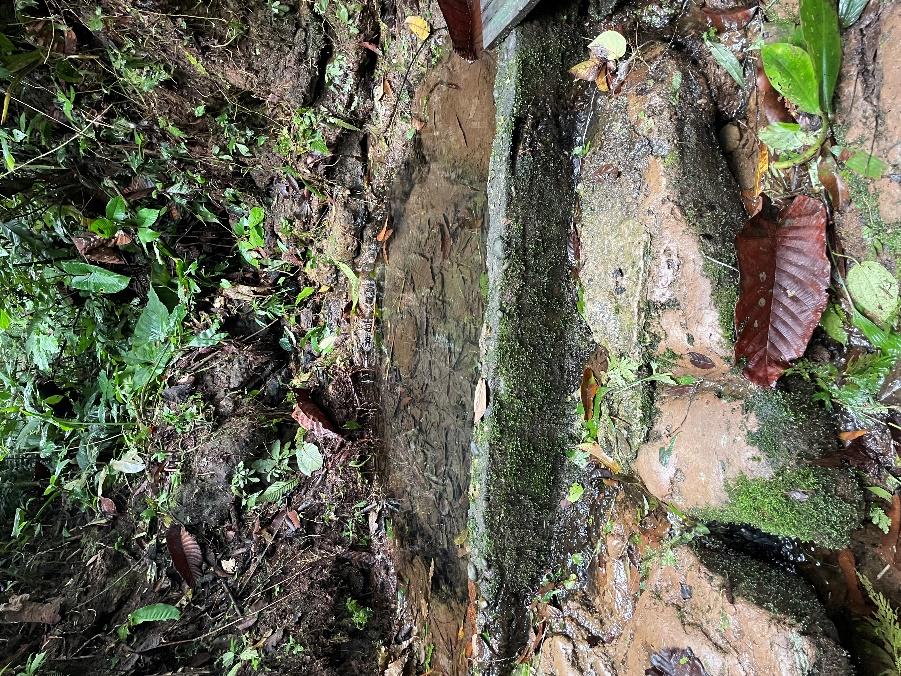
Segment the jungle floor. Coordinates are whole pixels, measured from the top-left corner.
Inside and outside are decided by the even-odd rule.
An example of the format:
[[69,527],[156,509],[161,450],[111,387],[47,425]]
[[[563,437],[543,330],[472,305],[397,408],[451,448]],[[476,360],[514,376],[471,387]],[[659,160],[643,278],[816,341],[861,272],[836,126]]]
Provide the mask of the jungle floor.
[[[0,77],[5,85],[0,131],[0,674],[771,674],[781,662],[749,637],[784,621],[758,594],[743,597],[740,572],[709,562],[737,552],[746,569],[775,562],[778,584],[803,585],[823,626],[778,634],[813,664],[833,650],[840,668],[794,666],[783,673],[876,673],[887,651],[862,631],[877,599],[900,603],[896,370],[878,394],[886,404],[866,434],[852,418],[830,415],[832,446],[855,444],[829,459],[870,486],[865,513],[842,550],[684,515],[640,459],[595,455],[574,481],[564,455],[549,498],[554,514],[534,525],[536,552],[561,531],[568,542],[535,565],[542,568],[531,596],[514,608],[495,607],[475,561],[471,505],[479,500],[477,448],[496,393],[485,390],[486,314],[495,274],[506,274],[487,221],[500,200],[488,197],[495,138],[512,135],[524,167],[544,139],[546,109],[520,114],[524,131],[504,129],[494,99],[500,58],[486,50],[474,63],[454,54],[436,0],[17,0],[0,8]],[[642,31],[648,74],[636,65],[621,100],[653,95],[655,57],[674,49],[685,60],[685,92],[704,82],[697,100],[677,105],[679,83],[665,70],[671,105],[704,108],[718,134],[716,156],[730,172],[731,199],[749,210],[761,191],[750,9],[711,2],[705,16],[693,4],[574,2],[566,18],[583,40],[553,54],[575,55],[601,30]],[[844,217],[837,215],[829,244],[853,259],[878,262],[897,277],[897,69],[877,49],[901,31],[899,7],[871,0],[857,27],[846,31],[840,124],[846,134],[865,133],[870,108],[854,106],[858,90],[885,128],[874,152],[889,164],[876,188],[855,177]],[[550,151],[598,184],[629,174],[604,159],[587,135],[616,111],[601,114],[593,83],[575,82],[554,62],[567,118],[581,144]],[[696,23],[711,15],[749,81],[730,76]],[[849,347],[818,327],[806,355],[823,364],[847,365]],[[611,365],[582,322],[573,354],[577,379],[586,363],[599,374]],[[564,226],[558,258],[585,272],[591,244]],[[643,363],[628,384],[686,387]],[[509,644],[493,643],[492,612],[515,615]],[[726,416],[694,421],[703,436],[737,434]],[[584,382],[557,394],[576,414]],[[660,423],[645,433],[665,466]],[[692,401],[734,401],[697,385]],[[693,597],[717,627],[680,606]],[[807,178],[794,176],[787,195],[813,190]],[[711,378],[714,349],[692,373]],[[875,595],[864,596],[854,570],[872,580]],[[797,3],[776,2],[767,11],[797,13]],[[715,552],[702,564],[689,543]]]

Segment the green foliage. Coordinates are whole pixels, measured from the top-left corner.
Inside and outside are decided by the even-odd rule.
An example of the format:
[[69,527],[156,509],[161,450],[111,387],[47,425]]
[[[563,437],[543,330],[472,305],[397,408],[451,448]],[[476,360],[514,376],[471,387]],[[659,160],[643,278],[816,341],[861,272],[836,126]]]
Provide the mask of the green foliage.
[[845,282],[848,292],[857,308],[870,319],[881,325],[891,325],[897,315],[899,303],[899,287],[897,279],[886,268],[876,261],[865,261],[849,268]]
[[858,574],[862,585],[870,598],[876,606],[874,614],[865,620],[868,626],[873,651],[883,666],[883,670],[879,672],[879,676],[894,676],[901,672],[901,626],[897,612],[886,597],[875,589],[871,581],[864,575]]
[[716,61],[736,82],[743,89],[745,84],[742,67],[734,53],[728,47],[721,43],[712,39],[709,34],[705,34],[704,39],[705,43]]
[[856,23],[869,2],[869,0],[839,0],[838,12],[842,28],[847,28]]
[[346,602],[346,608],[355,627],[359,630],[363,630],[372,617],[373,611],[369,608],[361,605],[356,599],[348,598]]
[[730,502],[724,506],[702,510],[699,515],[703,520],[740,524],[749,524],[770,534],[794,537],[806,542],[813,542],[829,548],[840,549],[848,545],[851,531],[858,526],[861,519],[858,506],[848,502],[837,493],[835,474],[821,468],[782,468],[771,479],[757,478],[751,479],[743,475],[726,486]]
[[874,179],[882,177],[887,171],[889,167],[884,161],[868,153],[857,151],[845,162],[845,166],[861,176]]
[[820,105],[826,113],[832,114],[832,100],[842,60],[842,50],[838,19],[834,0],[800,0],[800,17],[803,36],[811,58],[819,92]]
[[761,51],[765,72],[773,87],[788,100],[796,104],[802,111],[814,114],[821,114],[819,99],[819,89],[812,59],[806,50],[787,43],[764,44]]
[[130,634],[130,629],[135,626],[148,622],[156,622],[176,620],[180,619],[180,610],[174,606],[163,603],[158,603],[145,606],[139,608],[129,614],[125,624],[121,625],[117,631],[120,640],[125,640]]
[[796,151],[815,142],[816,136],[804,130],[796,123],[777,122],[761,129],[758,133],[758,138],[778,154],[788,151]]

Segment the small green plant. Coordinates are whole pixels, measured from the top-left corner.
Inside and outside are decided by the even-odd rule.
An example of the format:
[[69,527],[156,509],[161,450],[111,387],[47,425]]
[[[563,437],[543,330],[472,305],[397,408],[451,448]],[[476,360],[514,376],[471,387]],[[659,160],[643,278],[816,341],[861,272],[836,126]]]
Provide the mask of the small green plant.
[[860,580],[869,597],[877,607],[874,614],[865,620],[874,654],[878,657],[884,669],[879,672],[879,676],[895,676],[901,672],[901,624],[899,620],[897,611],[893,608],[886,597],[875,589],[871,581],[864,575],[858,574]]
[[372,616],[373,612],[370,608],[361,605],[356,599],[348,598],[346,602],[346,608],[350,616],[352,622],[357,629],[361,630],[365,628]]
[[168,604],[161,603],[144,606],[137,609],[129,614],[125,623],[118,628],[117,634],[120,639],[124,641],[130,634],[130,629],[143,623],[169,621],[180,619],[180,611],[174,606]]
[[224,676],[236,676],[242,669],[245,665],[250,667],[252,671],[257,671],[260,667],[262,663],[262,658],[259,650],[249,645],[245,637],[240,647],[235,639],[230,639],[229,648],[218,660],[221,664],[223,668],[228,670]]

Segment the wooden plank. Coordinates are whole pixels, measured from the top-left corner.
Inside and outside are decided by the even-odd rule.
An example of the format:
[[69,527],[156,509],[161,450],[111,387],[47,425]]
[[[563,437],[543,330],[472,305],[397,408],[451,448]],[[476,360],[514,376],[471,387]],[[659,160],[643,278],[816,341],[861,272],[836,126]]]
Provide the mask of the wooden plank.
[[538,0],[480,0],[482,13],[482,29],[484,48],[490,48],[506,35],[506,33],[525,17],[528,12],[537,4]]

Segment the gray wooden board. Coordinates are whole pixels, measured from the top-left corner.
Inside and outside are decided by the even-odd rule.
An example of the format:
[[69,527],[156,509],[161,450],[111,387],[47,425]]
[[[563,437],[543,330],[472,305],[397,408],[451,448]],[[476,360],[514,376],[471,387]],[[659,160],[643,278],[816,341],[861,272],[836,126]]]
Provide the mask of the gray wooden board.
[[536,5],[539,0],[481,0],[481,5],[483,44],[486,49],[492,47]]

